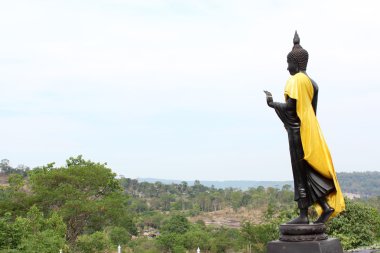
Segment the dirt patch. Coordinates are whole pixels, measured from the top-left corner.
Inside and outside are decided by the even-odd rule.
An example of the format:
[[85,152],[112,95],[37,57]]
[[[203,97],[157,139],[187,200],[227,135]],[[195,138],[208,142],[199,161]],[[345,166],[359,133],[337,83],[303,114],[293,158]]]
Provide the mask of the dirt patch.
[[1,185],[5,186],[8,186],[8,176],[3,173],[0,173],[0,187]]
[[241,224],[247,221],[257,224],[261,223],[263,219],[264,210],[260,209],[253,209],[241,208],[235,211],[231,208],[221,210],[212,212],[203,213],[199,215],[189,218],[190,222],[195,222],[201,220],[207,225],[219,226],[223,226],[233,228],[240,228]]

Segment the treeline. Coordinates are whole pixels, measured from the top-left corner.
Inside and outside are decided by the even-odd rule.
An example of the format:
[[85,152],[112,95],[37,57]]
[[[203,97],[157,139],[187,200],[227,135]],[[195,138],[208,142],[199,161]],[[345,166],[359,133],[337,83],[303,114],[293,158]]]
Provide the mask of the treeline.
[[[344,172],[336,173],[339,181],[343,192],[357,194],[364,198],[372,197],[380,195],[380,172],[374,171],[368,172]],[[253,187],[264,186],[267,188],[272,187],[280,189],[286,184],[293,185],[292,181],[202,181],[202,184],[211,187],[213,184],[218,186],[215,188],[220,188],[224,189],[229,188],[235,188],[239,189],[246,190]],[[148,182],[153,183],[157,181],[169,185],[173,183],[171,182],[179,184],[179,180],[151,179],[142,179],[141,182]],[[181,183],[191,184],[194,182],[185,181]]]
[[[191,194],[188,190],[203,190],[196,188],[211,189],[237,189],[246,190],[252,188],[264,188],[263,186],[251,187],[248,185],[256,185],[261,182],[253,181],[251,183],[248,181],[225,181],[227,183],[219,182],[219,185],[223,185],[230,184],[235,186],[229,187],[221,187],[207,186],[203,182],[202,185],[198,179],[194,182],[193,186],[197,185],[197,187],[189,187],[189,182],[185,181],[178,183],[166,183],[159,180],[156,182],[145,181],[141,182],[135,179],[128,179],[124,178],[124,187],[128,189],[133,196],[137,196],[136,194],[142,194],[146,197],[150,196],[154,197],[154,189],[157,188],[162,192],[162,188],[172,188],[171,185],[176,185],[178,189],[170,189],[171,192],[175,194],[181,194],[181,191]],[[362,198],[367,198],[380,196],[380,172],[374,171],[369,171],[365,172],[342,172],[336,173],[343,192],[357,194]],[[0,175],[18,174],[26,176],[30,169],[27,165],[20,164],[15,167],[11,167],[9,159],[2,159],[0,162]],[[265,188],[275,188],[280,189],[284,187],[288,188],[288,186],[293,184],[291,182],[263,181],[262,184],[266,186]],[[206,182],[209,184],[214,181]]]
[[293,206],[293,193],[290,185],[285,185],[281,190],[276,188],[271,187],[265,188],[261,186],[244,191],[235,188],[217,189],[213,187],[206,187],[196,180],[193,186],[189,186],[187,182],[183,182],[179,184],[163,184],[160,182],[153,183],[143,182],[139,183],[137,179],[121,178],[120,182],[126,193],[141,201],[136,207],[136,211],[158,210],[165,211],[181,211],[188,210],[194,215],[200,212],[208,212],[221,210],[231,206],[235,211],[241,207],[258,208],[266,208],[271,203],[273,208],[282,209],[287,209]]
[[29,167],[22,164],[21,164],[16,167],[15,168],[10,165],[10,161],[7,159],[2,159],[0,162],[0,176],[1,174],[5,175],[14,174],[19,174],[25,177],[30,169]]
[[[65,166],[57,167],[53,163],[21,173],[7,173],[7,184],[0,186],[0,253],[28,252],[50,253],[59,251],[85,253],[116,252],[116,247],[120,244],[125,252],[152,253],[166,252],[177,253],[195,252],[197,247],[208,253],[237,252],[245,253],[252,252],[265,252],[265,243],[278,238],[278,224],[285,222],[297,215],[291,187],[287,185],[281,189],[258,187],[244,191],[232,188],[220,189],[204,186],[198,181],[190,186],[185,182],[177,184],[148,183],[126,178],[118,179],[107,165],[86,160],[79,156],[68,158]],[[357,201],[347,203],[347,211],[328,224],[329,233],[341,239],[345,250],[370,245],[378,241],[380,236],[380,218],[379,211],[365,203]],[[264,214],[259,222],[242,221],[240,228],[235,228],[208,226],[201,220],[190,222],[189,216],[225,209],[232,208],[238,214],[242,209],[261,210]]]
[[359,194],[362,197],[366,198],[371,197],[380,196],[380,172],[375,171],[371,172],[353,172],[349,173],[345,172],[338,173],[338,177],[341,187],[344,192]]

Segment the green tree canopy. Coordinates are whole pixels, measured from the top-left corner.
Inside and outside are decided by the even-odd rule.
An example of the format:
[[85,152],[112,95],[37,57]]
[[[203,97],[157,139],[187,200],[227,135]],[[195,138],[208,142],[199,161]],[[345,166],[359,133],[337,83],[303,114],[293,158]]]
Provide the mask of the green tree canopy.
[[374,208],[358,202],[354,202],[346,199],[346,211],[341,214],[337,217],[331,220],[327,225],[328,230],[328,234],[332,236],[337,237],[341,240],[342,245],[345,250],[358,248],[359,247],[372,245],[379,240],[380,236],[380,215],[378,211]]
[[[30,183],[36,203],[47,213],[51,210],[57,210],[63,217],[67,225],[67,240],[72,244],[76,239],[86,228],[95,231],[107,226],[111,225],[116,222],[123,222],[131,224],[131,220],[128,216],[126,195],[122,195],[121,188],[113,172],[103,164],[84,160],[81,156],[68,158],[65,167],[54,167],[54,163],[43,167],[35,169],[30,172]],[[99,218],[101,214],[102,218]]]

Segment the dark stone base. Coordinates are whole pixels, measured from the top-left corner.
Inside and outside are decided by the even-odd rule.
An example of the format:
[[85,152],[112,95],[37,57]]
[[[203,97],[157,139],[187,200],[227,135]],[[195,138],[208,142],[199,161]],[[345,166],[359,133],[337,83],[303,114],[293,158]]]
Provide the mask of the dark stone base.
[[311,241],[326,240],[328,237],[325,233],[326,228],[324,224],[320,223],[316,224],[281,224],[279,228],[280,228],[280,236],[279,240],[282,241],[296,242],[301,241]]
[[328,238],[330,239],[315,241],[289,242],[285,241],[272,241],[268,243],[267,248],[267,253],[344,253],[339,240],[335,238]]

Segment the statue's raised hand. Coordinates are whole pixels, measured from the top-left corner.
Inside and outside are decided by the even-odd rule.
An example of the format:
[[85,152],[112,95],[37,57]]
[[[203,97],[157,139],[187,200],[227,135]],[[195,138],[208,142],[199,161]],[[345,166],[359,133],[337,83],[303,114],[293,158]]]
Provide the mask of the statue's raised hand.
[[266,95],[266,97],[267,103],[269,107],[273,107],[273,98],[271,92],[264,90],[264,92]]

